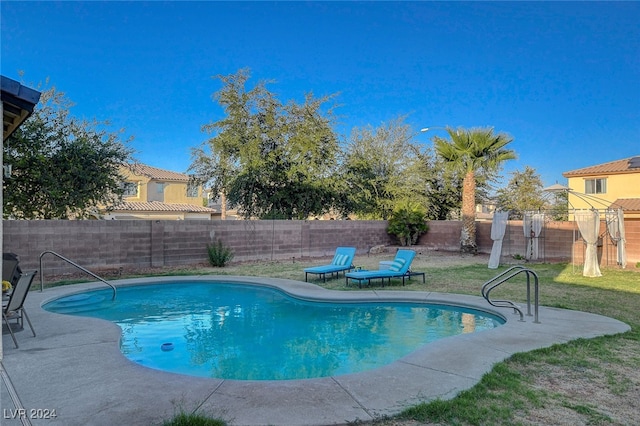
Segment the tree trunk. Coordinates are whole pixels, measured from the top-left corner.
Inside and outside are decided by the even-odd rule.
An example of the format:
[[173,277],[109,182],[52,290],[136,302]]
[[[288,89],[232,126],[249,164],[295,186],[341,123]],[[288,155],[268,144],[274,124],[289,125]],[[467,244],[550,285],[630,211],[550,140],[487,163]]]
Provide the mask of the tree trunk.
[[227,214],[227,208],[226,195],[225,191],[221,191],[220,194],[221,214],[221,220],[226,220]]
[[468,171],[463,179],[462,202],[462,226],[460,242],[461,246],[461,252],[477,254],[476,232],[475,213],[475,195],[476,185],[474,171]]

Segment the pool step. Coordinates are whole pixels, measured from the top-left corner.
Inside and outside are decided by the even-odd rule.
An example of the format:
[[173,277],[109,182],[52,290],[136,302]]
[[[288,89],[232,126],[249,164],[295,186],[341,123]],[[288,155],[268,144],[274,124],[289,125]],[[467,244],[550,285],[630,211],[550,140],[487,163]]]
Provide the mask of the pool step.
[[88,311],[93,311],[105,308],[109,306],[112,302],[105,295],[96,293],[81,293],[56,300],[49,306],[54,307],[57,313],[67,314],[78,313]]

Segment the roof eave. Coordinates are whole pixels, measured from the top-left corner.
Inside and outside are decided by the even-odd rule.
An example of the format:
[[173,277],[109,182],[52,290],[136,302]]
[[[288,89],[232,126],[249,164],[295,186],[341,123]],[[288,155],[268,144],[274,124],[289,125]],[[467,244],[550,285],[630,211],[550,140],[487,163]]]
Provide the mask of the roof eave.
[[33,112],[35,106],[39,101],[41,93],[25,86],[16,81],[0,75],[1,96],[3,115],[3,141],[9,138],[15,131]]
[[625,171],[598,172],[590,172],[578,173],[566,172],[562,174],[563,177],[568,178],[583,177],[606,176],[626,174],[632,174],[639,173],[640,169],[629,169]]

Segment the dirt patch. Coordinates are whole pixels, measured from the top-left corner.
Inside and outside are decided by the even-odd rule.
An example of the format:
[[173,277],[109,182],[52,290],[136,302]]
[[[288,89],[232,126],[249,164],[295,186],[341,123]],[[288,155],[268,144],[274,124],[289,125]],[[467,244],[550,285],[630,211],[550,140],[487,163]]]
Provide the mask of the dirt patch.
[[[151,275],[173,274],[191,270],[203,273],[220,271],[220,268],[214,268],[206,263],[198,263],[184,265],[156,267],[121,267],[89,268],[92,272],[105,279],[118,279],[132,276]],[[414,261],[414,268],[433,266],[440,267],[470,265],[481,263],[488,263],[489,255],[484,253],[475,255],[427,249],[412,245],[411,249],[416,251],[416,257]],[[393,259],[396,250],[402,247],[388,246],[376,254],[357,254],[356,261],[368,267],[377,266],[379,261]],[[86,273],[79,271],[75,271],[65,274],[45,277],[47,282],[82,279],[83,280],[92,279]],[[231,262],[228,266],[273,263],[292,263],[287,258],[277,260],[265,260],[238,262]],[[332,257],[323,257],[321,258],[296,258],[292,261],[301,264],[321,264]]]
[[534,388],[542,390],[549,396],[544,407],[537,409],[526,416],[527,424],[542,425],[564,424],[579,425],[605,424],[624,425],[640,425],[640,371],[637,367],[640,363],[640,356],[629,342],[621,343],[614,348],[608,362],[595,359],[588,359],[588,365],[571,367],[548,365],[540,366],[532,384]]

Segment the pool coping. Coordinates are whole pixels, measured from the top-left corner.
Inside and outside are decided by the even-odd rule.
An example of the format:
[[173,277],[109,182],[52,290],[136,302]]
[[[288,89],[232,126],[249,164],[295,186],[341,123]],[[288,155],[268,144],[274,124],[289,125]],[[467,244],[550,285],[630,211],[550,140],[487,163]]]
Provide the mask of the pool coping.
[[373,289],[350,291],[327,290],[314,284],[292,280],[252,277],[210,275],[206,276],[170,276],[110,281],[117,286],[184,281],[240,282],[277,288],[292,296],[315,301],[368,302],[375,301],[441,303],[482,310],[504,317],[507,323],[494,329],[446,338],[425,346],[392,364],[370,371],[326,378],[278,381],[245,381],[191,377],[150,369],[128,360],[119,350],[120,328],[103,320],[51,313],[41,308],[47,302],[61,296],[106,287],[101,283],[78,284],[30,292],[25,306],[38,335],[33,338],[28,328],[16,334],[21,348],[16,349],[8,334],[3,335],[4,365],[26,409],[56,409],[57,418],[45,420],[32,419],[33,424],[96,425],[128,424],[137,425],[161,424],[181,409],[189,411],[199,408],[203,413],[222,418],[235,425],[318,425],[341,424],[372,420],[397,413],[412,405],[436,399],[448,399],[475,385],[492,366],[514,354],[573,340],[627,332],[631,327],[617,320],[589,313],[540,306],[540,323],[536,324],[530,316],[522,323],[512,309],[491,307],[482,297],[434,292]]

